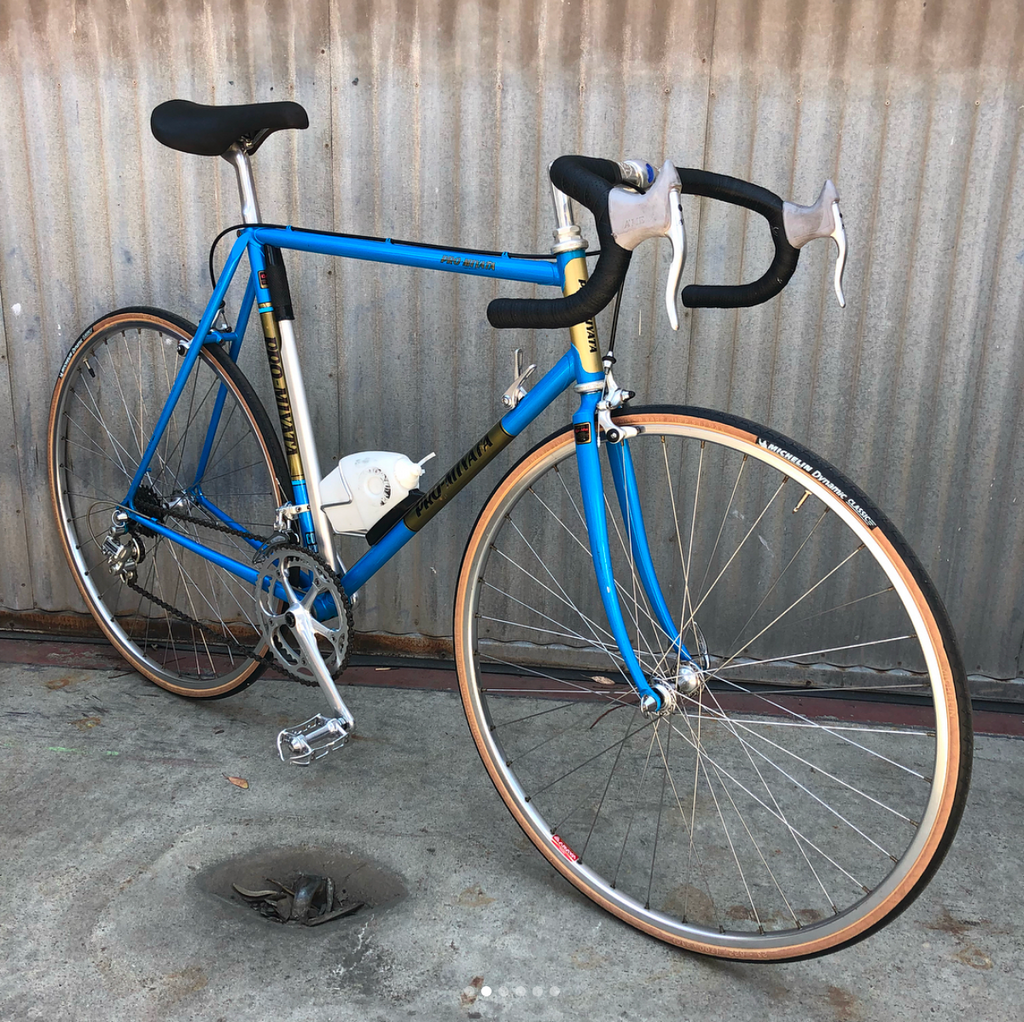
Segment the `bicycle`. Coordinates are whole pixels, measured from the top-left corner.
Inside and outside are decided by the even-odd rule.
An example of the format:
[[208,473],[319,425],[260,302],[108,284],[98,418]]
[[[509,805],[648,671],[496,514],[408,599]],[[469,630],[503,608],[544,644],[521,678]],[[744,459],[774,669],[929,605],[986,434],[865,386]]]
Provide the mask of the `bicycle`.
[[[645,933],[700,953],[747,960],[785,960],[824,954],[858,941],[886,924],[916,898],[945,856],[962,814],[971,768],[970,705],[953,630],[928,576],[884,513],[837,469],[793,440],[736,416],[698,407],[636,407],[613,377],[615,325],[603,354],[593,317],[619,295],[633,249],[649,239],[668,236],[673,248],[665,305],[675,328],[680,306],[734,307],[764,302],[786,287],[803,244],[824,237],[837,242],[836,289],[840,302],[845,240],[837,193],[830,181],[813,207],[796,206],[755,185],[698,170],[568,156],[551,164],[555,243],[549,255],[511,255],[271,225],[261,221],[250,158],[272,132],[309,125],[297,103],[208,108],[179,100],[155,108],[151,126],[159,142],[182,152],[226,158],[236,171],[243,221],[218,276],[199,324],[150,308],[125,308],[96,320],[76,341],[60,370],[51,405],[48,453],[53,503],[67,561],[100,628],[140,674],[180,696],[218,698],[249,686],[268,665],[322,689],[332,709],[278,735],[281,759],[305,764],[344,744],[355,724],[335,685],[348,657],[353,595],[555,398],[573,387],[580,403],[569,424],[537,444],[499,481],[473,526],[460,569],[454,611],[455,666],[471,734],[497,792],[543,856],[587,897]],[[424,466],[397,452],[360,452],[323,476],[310,423],[283,254],[288,249],[558,287],[560,299],[496,299],[487,309],[493,326],[568,328],[569,349],[528,391],[529,369],[517,366],[501,418],[438,481],[420,490]],[[767,218],[776,252],[770,269],[750,285],[680,287],[685,251],[682,193],[735,203]],[[255,304],[262,328],[281,433],[236,362]],[[571,199],[590,209],[602,244],[592,276]],[[365,535],[369,549],[348,568],[336,559],[335,533]],[[225,295],[246,258],[250,267],[234,326],[227,320]]]

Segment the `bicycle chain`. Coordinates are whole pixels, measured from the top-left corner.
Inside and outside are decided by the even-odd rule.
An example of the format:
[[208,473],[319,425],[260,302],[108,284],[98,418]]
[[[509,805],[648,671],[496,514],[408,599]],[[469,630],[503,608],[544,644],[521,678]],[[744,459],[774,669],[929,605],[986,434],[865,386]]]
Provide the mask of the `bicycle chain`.
[[[176,618],[215,637],[219,643],[227,643],[229,648],[281,672],[290,680],[308,687],[319,687],[316,680],[299,676],[291,671],[270,653],[259,654],[254,647],[248,647],[236,639],[229,633],[221,633],[161,599],[122,572],[121,578],[124,584]],[[171,517],[190,524],[242,538],[259,542],[262,550],[267,549],[275,537],[265,538],[250,532],[200,518],[166,508],[142,495],[142,499],[137,501],[140,513]],[[349,635],[353,626],[351,606],[346,596],[339,576],[330,567],[320,553],[282,541],[280,546],[293,546],[317,561],[323,570],[335,583],[345,602]],[[340,675],[347,663],[347,651],[346,656],[334,679]],[[145,523],[135,523],[145,530]]]

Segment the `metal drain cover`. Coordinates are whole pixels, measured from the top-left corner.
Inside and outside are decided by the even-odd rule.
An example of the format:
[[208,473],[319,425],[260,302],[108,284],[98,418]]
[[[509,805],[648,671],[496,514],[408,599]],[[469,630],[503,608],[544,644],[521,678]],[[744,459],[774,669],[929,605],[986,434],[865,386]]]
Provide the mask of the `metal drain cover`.
[[250,890],[236,883],[232,883],[232,889],[252,908],[264,917],[279,922],[315,926],[357,911],[365,903],[347,898],[347,889],[338,887],[332,877],[300,875],[283,882],[268,876],[266,881],[273,886],[259,890]]
[[389,906],[406,895],[407,890],[401,878],[384,867],[357,853],[299,847],[259,851],[240,855],[209,868],[196,878],[201,889],[250,913],[252,918],[266,918],[274,922],[315,926],[348,916],[365,908],[379,909]]

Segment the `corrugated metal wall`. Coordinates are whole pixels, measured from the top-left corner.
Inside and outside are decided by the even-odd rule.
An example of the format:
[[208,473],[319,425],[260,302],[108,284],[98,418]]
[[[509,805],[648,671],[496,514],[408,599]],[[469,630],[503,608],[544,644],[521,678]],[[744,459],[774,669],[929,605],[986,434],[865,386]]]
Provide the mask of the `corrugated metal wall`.
[[[310,112],[310,131],[276,135],[254,159],[265,220],[485,248],[544,250],[551,241],[545,165],[564,151],[673,160],[754,180],[798,202],[811,202],[826,175],[839,185],[852,247],[844,313],[831,298],[831,252],[813,245],[784,296],[756,310],[695,312],[673,336],[660,309],[664,253],[638,255],[621,326],[618,377],[648,401],[682,401],[724,407],[789,433],[843,468],[898,521],[947,601],[972,674],[1018,679],[1024,631],[1024,450],[1022,435],[1024,224],[1022,145],[1024,11],[1018,1],[774,0],[588,3],[581,0],[312,0],[296,5],[271,0],[6,0],[0,7],[0,447],[0,607],[9,626],[70,626],[81,604],[58,551],[45,484],[45,433],[50,389],[64,354],[83,326],[110,307],[152,303],[197,318],[203,299],[206,245],[216,231],[238,220],[234,179],[224,162],[172,153],[154,142],[147,127],[150,108],[172,96],[223,103],[290,98]],[[302,256],[291,272],[323,458],[374,446],[454,459],[496,417],[514,342],[547,365],[563,343],[558,333],[515,338],[489,329],[483,311],[497,284]],[[423,637],[448,636],[454,572],[473,514],[496,476],[492,471],[366,590],[356,624],[424,648]],[[732,283],[759,275],[769,256],[760,219],[691,199],[689,280]],[[1011,698],[1016,686],[979,680],[978,689]]]

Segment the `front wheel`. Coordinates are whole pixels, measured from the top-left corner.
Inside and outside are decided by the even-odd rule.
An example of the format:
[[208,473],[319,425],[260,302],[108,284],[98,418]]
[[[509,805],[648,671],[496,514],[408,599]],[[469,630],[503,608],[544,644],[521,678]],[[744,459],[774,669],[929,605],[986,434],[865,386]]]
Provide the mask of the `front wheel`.
[[[473,529],[461,569],[455,607],[455,648],[462,698],[474,739],[497,791],[532,842],[581,892],[628,923],[665,941],[705,954],[748,960],[782,960],[820,955],[857,941],[885,924],[917,897],[945,855],[961,817],[969,783],[972,741],[964,672],[947,617],[925,572],[886,517],[833,467],[786,438],[748,421],[699,408],[638,410],[617,420],[640,431],[628,444],[656,579],[636,566],[641,514],[617,496],[607,457],[602,459],[614,577],[636,654],[648,679],[676,688],[674,710],[644,715],[610,633],[594,577],[570,429],[553,436],[525,456],[496,488]],[[679,637],[693,659],[682,664]]]

